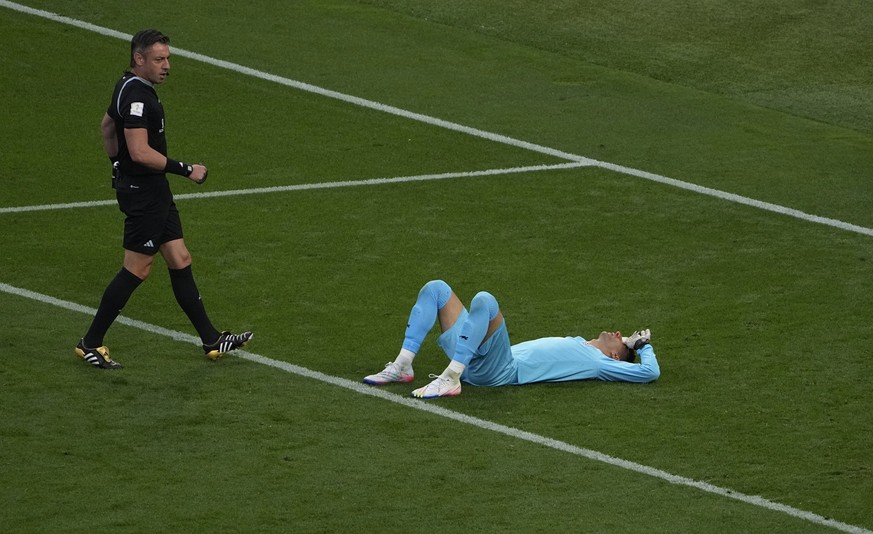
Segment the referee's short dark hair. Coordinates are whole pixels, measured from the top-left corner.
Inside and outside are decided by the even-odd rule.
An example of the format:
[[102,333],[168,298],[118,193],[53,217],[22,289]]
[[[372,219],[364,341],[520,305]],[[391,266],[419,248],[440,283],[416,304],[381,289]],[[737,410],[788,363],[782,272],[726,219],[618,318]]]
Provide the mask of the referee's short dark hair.
[[169,44],[170,38],[159,31],[154,29],[145,29],[135,34],[131,41],[130,67],[135,67],[134,55],[137,53],[144,54],[147,49],[156,43]]

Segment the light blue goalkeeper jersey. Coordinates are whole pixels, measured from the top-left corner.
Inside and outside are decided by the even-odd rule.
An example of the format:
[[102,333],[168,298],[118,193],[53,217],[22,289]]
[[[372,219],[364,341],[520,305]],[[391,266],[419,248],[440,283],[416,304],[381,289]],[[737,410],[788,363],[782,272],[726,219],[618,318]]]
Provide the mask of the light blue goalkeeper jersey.
[[608,357],[581,337],[546,337],[513,345],[510,350],[517,369],[517,385],[538,382],[554,382],[596,379],[607,381],[618,381],[644,383],[656,380],[660,374],[659,366],[652,345],[646,345],[637,351],[640,359],[640,364],[614,360]]
[[[637,351],[640,360],[639,364],[614,360],[608,357],[581,337],[546,337],[511,345],[505,320],[488,340],[479,347],[461,376],[462,380],[475,386],[491,386],[518,385],[539,382],[553,382],[598,379],[596,380],[644,383],[656,380],[660,375],[660,369],[652,346],[647,344]],[[449,359],[453,358],[463,322],[469,317],[465,309],[454,325],[440,336],[437,341]]]

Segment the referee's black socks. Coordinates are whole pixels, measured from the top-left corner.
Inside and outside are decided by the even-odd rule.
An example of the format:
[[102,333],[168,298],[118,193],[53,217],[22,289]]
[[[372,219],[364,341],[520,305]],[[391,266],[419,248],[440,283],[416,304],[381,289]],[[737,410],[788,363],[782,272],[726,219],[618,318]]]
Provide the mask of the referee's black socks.
[[204,344],[212,344],[219,338],[220,334],[214,327],[209,319],[197,288],[190,265],[182,269],[169,269],[169,273],[172,287],[176,300],[193,325]]
[[141,279],[122,267],[121,269],[107,286],[102,297],[99,307],[86,334],[83,339],[83,344],[88,348],[96,348],[103,345],[103,338],[111,325],[120,313],[137,287],[142,283]]

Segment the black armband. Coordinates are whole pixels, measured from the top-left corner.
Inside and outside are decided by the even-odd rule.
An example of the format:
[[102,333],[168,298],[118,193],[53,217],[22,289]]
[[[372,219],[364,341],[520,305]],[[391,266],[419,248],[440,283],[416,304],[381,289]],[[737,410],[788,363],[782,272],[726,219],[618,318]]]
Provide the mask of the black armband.
[[179,175],[189,177],[193,171],[193,167],[191,165],[178,161],[167,158],[167,161],[164,170],[165,173],[170,173]]

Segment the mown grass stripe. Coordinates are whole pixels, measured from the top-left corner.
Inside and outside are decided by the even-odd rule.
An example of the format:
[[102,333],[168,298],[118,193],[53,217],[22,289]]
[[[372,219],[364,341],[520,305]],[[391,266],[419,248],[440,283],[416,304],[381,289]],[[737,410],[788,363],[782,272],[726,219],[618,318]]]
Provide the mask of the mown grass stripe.
[[[249,361],[346,389],[358,393],[378,398],[465,424],[557,450],[663,480],[671,484],[689,487],[777,512],[852,534],[873,534],[870,530],[779,503],[670,473],[656,468],[633,462],[536,434],[450,410],[431,403],[395,394],[358,382],[329,375],[287,362],[277,360],[239,349],[232,354]],[[93,316],[96,309],[0,282],[0,291],[71,311]],[[151,333],[200,346],[201,340],[194,336],[119,315],[116,322]]]
[[[500,143],[564,159],[585,165],[593,166],[679,188],[727,201],[746,205],[813,223],[820,224],[863,235],[873,236],[873,229],[834,219],[806,213],[801,211],[702,186],[637,169],[598,160],[467,126],[324,88],[183,49],[173,47],[174,54],[242,74],[364,107]],[[53,13],[33,8],[5,0],[0,0],[0,6],[107,36],[130,41],[132,35]]]

